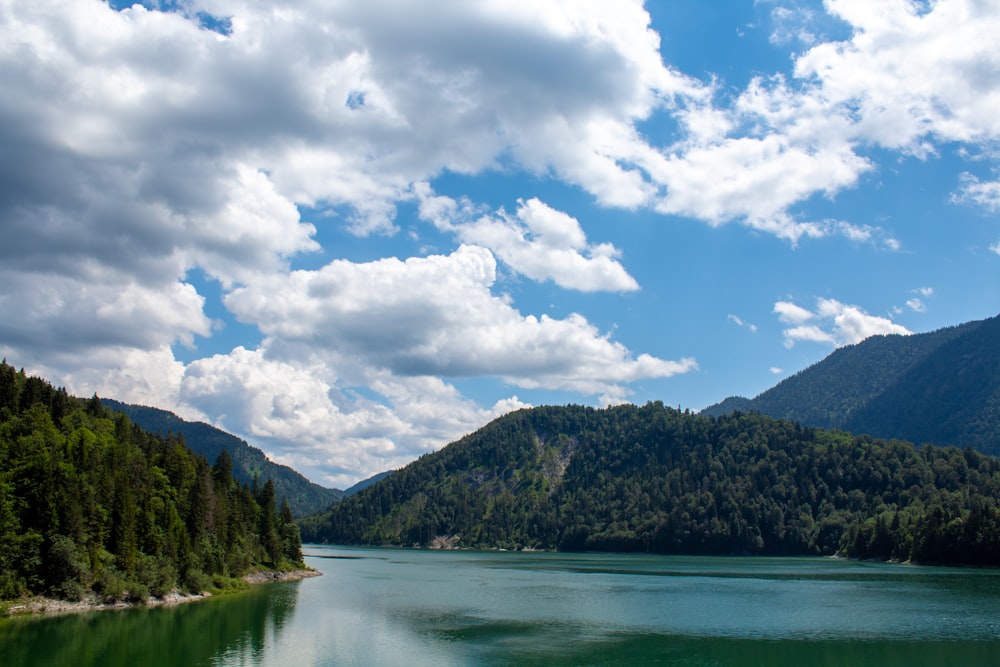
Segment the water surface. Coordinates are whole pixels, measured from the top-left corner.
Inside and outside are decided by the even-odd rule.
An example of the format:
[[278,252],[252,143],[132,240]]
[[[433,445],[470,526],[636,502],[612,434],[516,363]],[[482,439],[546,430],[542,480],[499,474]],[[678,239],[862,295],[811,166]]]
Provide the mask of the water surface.
[[295,583],[263,585],[245,594],[168,608],[96,613],[50,619],[14,619],[0,623],[2,665],[201,665],[219,667],[259,665],[305,666],[382,665],[650,665],[721,666],[847,665],[860,666],[1000,665],[1000,571],[918,567],[825,559],[672,557],[632,555],[484,552],[440,552],[307,546],[307,562],[325,575]]

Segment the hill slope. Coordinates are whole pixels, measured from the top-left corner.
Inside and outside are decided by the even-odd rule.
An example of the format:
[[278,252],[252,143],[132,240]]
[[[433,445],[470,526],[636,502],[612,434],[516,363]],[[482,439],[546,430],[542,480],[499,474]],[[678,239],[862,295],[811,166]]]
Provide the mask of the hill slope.
[[838,349],[824,359],[752,399],[732,397],[703,411],[706,415],[717,416],[734,411],[754,411],[820,428],[839,428],[853,432],[945,445],[968,446],[993,455],[1000,454],[1000,316],[923,334],[875,336],[857,344]]
[[107,601],[161,597],[178,586],[198,593],[224,584],[224,577],[239,577],[257,567],[277,568],[302,567],[298,530],[287,506],[278,502],[271,482],[253,490],[232,480],[230,461],[223,456],[214,467],[180,443],[176,436],[164,438],[153,435],[103,406],[96,396],[88,400],[79,399],[37,377],[29,377],[3,362],[0,366],[0,599],[31,595],[48,595],[77,600],[93,594]]
[[656,403],[640,407],[624,405],[602,410],[575,406],[535,408],[511,413],[435,453],[428,454],[319,516],[300,522],[305,540],[341,543],[422,545],[708,554],[834,554],[905,560],[1000,564],[1000,461],[968,449],[925,447],[809,428],[757,414],[736,414],[713,418],[678,412]]
[[171,412],[151,407],[126,404],[112,399],[101,399],[102,403],[112,410],[126,414],[132,422],[151,432],[163,435],[174,433],[183,436],[187,446],[213,463],[224,449],[229,452],[233,462],[233,476],[238,482],[250,484],[255,476],[259,476],[259,483],[263,484],[270,480],[274,485],[277,497],[286,499],[295,518],[323,511],[344,496],[344,491],[322,487],[310,481],[290,467],[274,463],[267,458],[263,451],[228,433],[203,422],[189,422]]

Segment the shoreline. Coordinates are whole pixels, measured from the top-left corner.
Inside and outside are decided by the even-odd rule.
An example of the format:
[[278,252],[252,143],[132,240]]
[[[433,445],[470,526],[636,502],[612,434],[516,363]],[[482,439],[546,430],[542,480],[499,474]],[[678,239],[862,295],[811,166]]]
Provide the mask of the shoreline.
[[[4,610],[2,606],[4,602],[0,601],[0,618],[19,616],[55,616],[67,614],[129,609],[136,608],[168,607],[206,599],[214,596],[209,592],[186,594],[175,590],[162,598],[152,597],[143,602],[135,602],[120,600],[108,603],[104,602],[94,593],[88,594],[83,600],[73,601],[37,596],[25,599],[8,601],[11,605]],[[255,571],[238,578],[250,585],[295,581],[307,578],[322,576],[320,571],[313,569],[303,569],[288,571]]]

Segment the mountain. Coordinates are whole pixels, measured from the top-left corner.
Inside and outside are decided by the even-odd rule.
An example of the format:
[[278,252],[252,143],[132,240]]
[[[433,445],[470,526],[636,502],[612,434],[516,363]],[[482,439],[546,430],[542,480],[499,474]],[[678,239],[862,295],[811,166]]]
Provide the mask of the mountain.
[[854,345],[840,348],[821,361],[788,378],[753,399],[731,397],[702,411],[704,415],[717,416],[734,411],[753,411],[815,427],[832,428],[923,443],[969,447],[994,455],[1000,454],[1000,316],[923,334],[874,336]]
[[358,482],[347,489],[343,492],[345,497],[352,495],[380,481],[394,472],[390,470],[378,473],[370,477]]
[[310,481],[292,468],[269,461],[263,451],[228,433],[206,423],[186,421],[171,412],[151,407],[126,404],[112,399],[101,399],[102,403],[112,410],[126,414],[132,422],[153,433],[162,434],[174,433],[183,436],[187,446],[211,463],[215,461],[223,450],[228,451],[233,463],[233,476],[241,483],[251,484],[255,476],[259,476],[259,485],[272,480],[278,499],[286,499],[295,518],[323,511],[344,496],[343,491],[323,487]]
[[111,412],[96,396],[86,400],[74,397],[42,379],[25,375],[0,362],[0,600],[40,594],[76,600],[95,595],[107,602],[122,600],[145,601],[151,596],[162,597],[178,587],[195,593],[234,586],[235,579],[257,569],[285,569],[303,566],[299,533],[288,505],[277,500],[273,483],[267,482],[253,490],[233,480],[231,460],[224,454],[214,466],[184,446],[177,435],[161,437],[143,430],[122,413]]
[[631,551],[684,554],[841,554],[866,558],[1000,565],[1000,460],[973,451],[911,444],[807,427],[756,413],[703,417],[654,403],[598,409],[576,406],[533,408],[510,413],[436,452],[424,456],[319,515],[300,521],[303,540],[333,543],[484,548]]

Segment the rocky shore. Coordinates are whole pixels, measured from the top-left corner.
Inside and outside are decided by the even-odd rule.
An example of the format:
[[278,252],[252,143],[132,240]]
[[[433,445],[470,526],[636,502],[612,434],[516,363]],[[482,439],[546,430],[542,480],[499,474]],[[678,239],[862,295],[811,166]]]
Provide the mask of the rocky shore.
[[[6,611],[6,615],[29,615],[33,614],[52,615],[144,607],[170,606],[200,600],[211,597],[211,593],[187,594],[175,591],[163,597],[151,597],[145,601],[123,601],[105,602],[95,594],[91,594],[79,601],[71,601],[37,596],[21,600],[13,601],[5,609],[0,605],[0,612]],[[288,571],[256,571],[243,576],[242,580],[252,585],[288,581],[295,581],[311,577],[322,576],[319,571],[311,569]]]
[[303,570],[283,571],[258,571],[245,575],[242,579],[248,583],[252,584],[271,583],[276,582],[295,581],[307,578],[321,576],[322,573],[317,570],[309,569],[301,569]]

